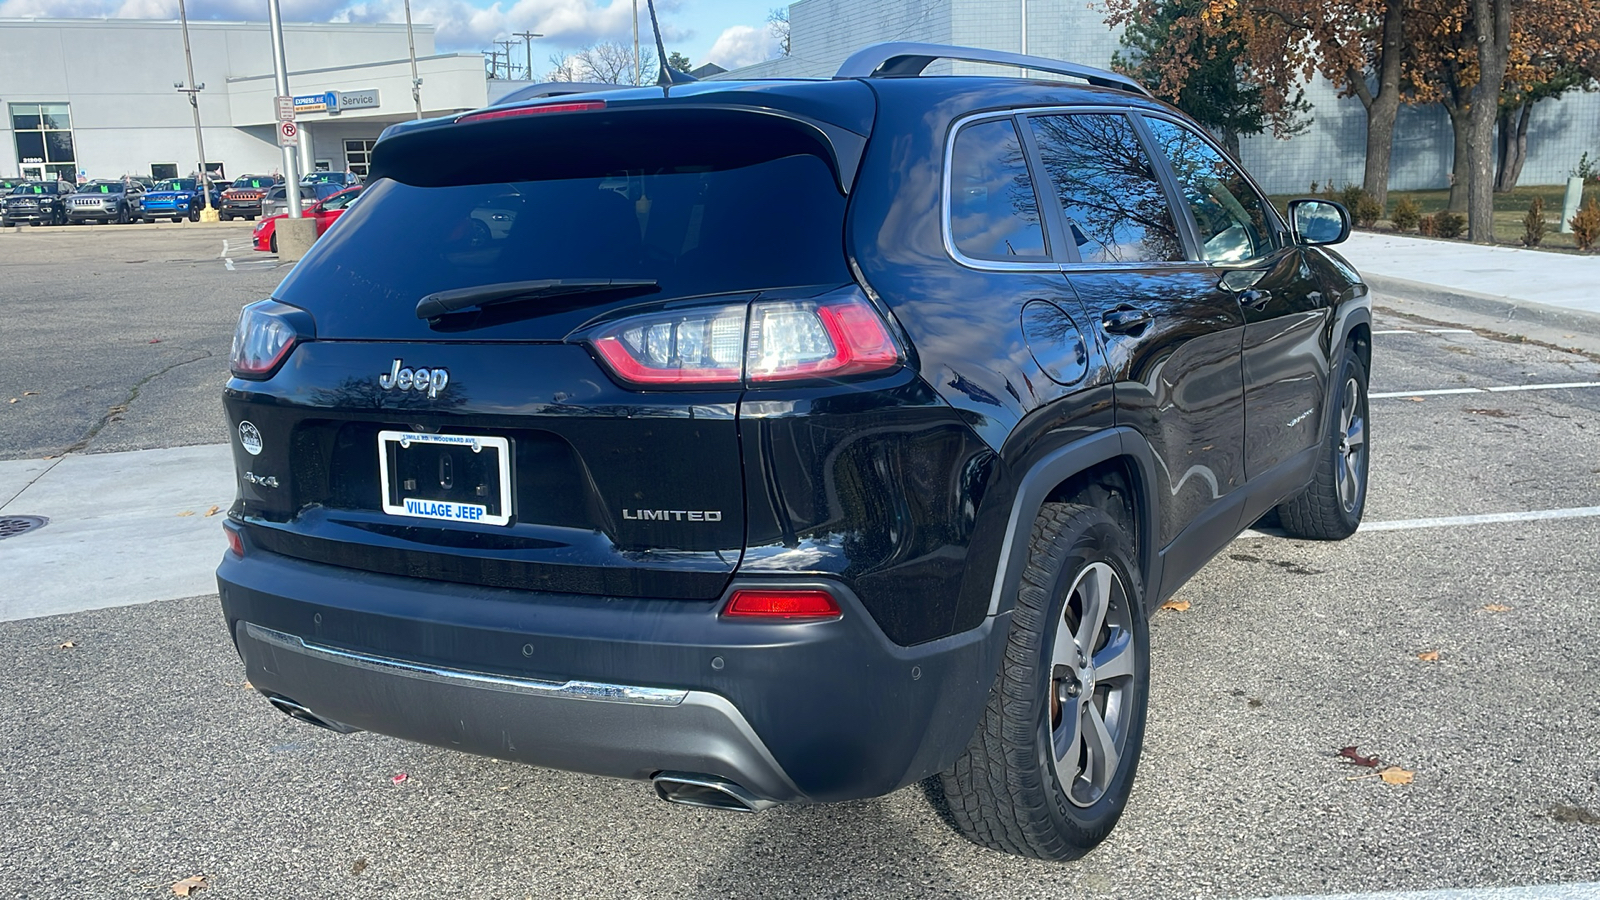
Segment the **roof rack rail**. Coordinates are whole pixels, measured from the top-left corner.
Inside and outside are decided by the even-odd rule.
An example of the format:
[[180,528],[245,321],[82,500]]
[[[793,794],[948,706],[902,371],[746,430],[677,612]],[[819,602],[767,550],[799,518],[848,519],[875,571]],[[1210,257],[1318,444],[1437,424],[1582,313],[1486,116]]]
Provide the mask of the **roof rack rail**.
[[913,77],[919,75],[934,60],[943,59],[1004,65],[1080,78],[1094,86],[1121,90],[1145,96],[1153,96],[1146,88],[1131,78],[1109,71],[1048,58],[993,50],[914,42],[886,42],[870,45],[854,53],[841,66],[833,78],[842,79],[885,77]]

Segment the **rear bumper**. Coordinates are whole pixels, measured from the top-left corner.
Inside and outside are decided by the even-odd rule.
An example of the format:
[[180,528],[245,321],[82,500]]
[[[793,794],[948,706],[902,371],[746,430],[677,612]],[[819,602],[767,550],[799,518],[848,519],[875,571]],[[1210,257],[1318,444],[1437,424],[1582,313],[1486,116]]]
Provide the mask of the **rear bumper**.
[[736,782],[762,800],[835,801],[880,796],[948,767],[965,747],[986,699],[1008,618],[991,619],[970,632],[915,647],[898,647],[882,635],[856,597],[841,584],[829,583],[846,614],[835,622],[760,624],[720,620],[720,602],[639,600],[528,592],[410,579],[291,559],[248,545],[245,557],[227,556],[217,571],[223,610],[253,686],[341,725],[533,765],[621,778],[644,779],[665,770],[711,775]]

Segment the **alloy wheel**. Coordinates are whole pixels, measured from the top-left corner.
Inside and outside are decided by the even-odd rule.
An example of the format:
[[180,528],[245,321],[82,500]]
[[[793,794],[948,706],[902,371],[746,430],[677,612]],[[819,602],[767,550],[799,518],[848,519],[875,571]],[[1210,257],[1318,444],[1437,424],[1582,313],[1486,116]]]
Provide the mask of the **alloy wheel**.
[[1099,801],[1108,790],[1125,753],[1133,712],[1133,684],[1137,660],[1125,587],[1114,569],[1105,562],[1095,562],[1081,570],[1069,591],[1060,619],[1056,623],[1050,666],[1049,700],[1051,759],[1058,782],[1074,806],[1086,808]]
[[1364,488],[1366,442],[1365,407],[1363,400],[1363,387],[1358,379],[1352,376],[1347,381],[1342,392],[1340,416],[1340,442],[1337,449],[1336,477],[1339,497],[1345,511],[1352,514],[1358,508]]

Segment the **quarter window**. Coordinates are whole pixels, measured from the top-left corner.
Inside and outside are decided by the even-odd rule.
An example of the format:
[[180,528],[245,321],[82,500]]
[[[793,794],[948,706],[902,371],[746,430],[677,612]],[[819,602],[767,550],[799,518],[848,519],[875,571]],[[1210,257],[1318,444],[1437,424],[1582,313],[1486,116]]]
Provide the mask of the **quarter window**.
[[1120,263],[1183,260],[1185,255],[1163,187],[1128,118],[1119,114],[1071,114],[1033,117],[1029,120],[1038,144],[1043,171],[1057,193],[1070,237],[1083,263]]
[[1255,192],[1238,169],[1196,132],[1165,119],[1145,117],[1157,145],[1169,160],[1197,227],[1202,259],[1214,262],[1237,262],[1265,255],[1278,248],[1277,234],[1263,199]]
[[950,177],[950,232],[955,248],[968,257],[1005,260],[1040,260],[1048,258],[1037,197],[1024,157],[1015,125],[1011,119],[995,119],[964,127],[957,135],[952,153]]

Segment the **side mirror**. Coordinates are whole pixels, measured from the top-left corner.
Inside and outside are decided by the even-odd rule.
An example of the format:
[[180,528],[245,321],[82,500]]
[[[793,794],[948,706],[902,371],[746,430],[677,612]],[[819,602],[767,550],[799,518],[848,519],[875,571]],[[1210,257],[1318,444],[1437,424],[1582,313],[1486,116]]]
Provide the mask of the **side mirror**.
[[1296,243],[1303,245],[1328,245],[1340,243],[1347,239],[1351,232],[1351,218],[1347,209],[1341,204],[1333,201],[1320,199],[1298,199],[1290,201],[1288,206],[1291,225]]

